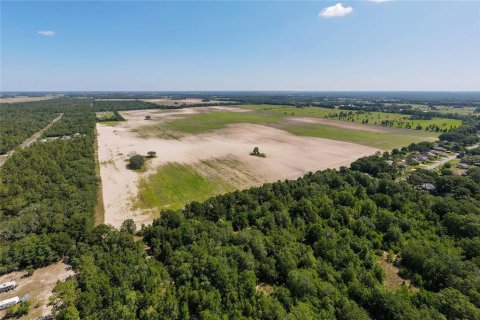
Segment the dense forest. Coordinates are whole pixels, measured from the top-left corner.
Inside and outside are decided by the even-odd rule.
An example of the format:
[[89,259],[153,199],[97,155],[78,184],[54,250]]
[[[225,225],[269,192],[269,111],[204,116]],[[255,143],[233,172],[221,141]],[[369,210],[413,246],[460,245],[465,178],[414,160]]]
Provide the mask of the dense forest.
[[14,148],[36,132],[45,127],[57,116],[57,110],[50,102],[44,101],[37,102],[33,102],[17,104],[0,104],[0,155]]
[[[310,173],[294,181],[282,181],[214,197],[202,203],[189,203],[184,210],[163,212],[151,225],[138,230],[131,220],[125,221],[120,231],[105,225],[92,227],[98,182],[95,177],[94,144],[95,115],[88,100],[71,99],[55,108],[65,115],[46,132],[44,136],[61,138],[35,144],[14,154],[0,170],[0,274],[13,270],[44,266],[63,258],[76,270],[76,276],[58,284],[52,301],[56,319],[480,319],[480,172],[474,166],[461,177],[442,171],[419,170],[403,179],[389,161],[389,153],[359,159],[348,168]],[[477,143],[480,120],[468,119],[463,126],[440,136],[444,146],[457,151],[466,159],[480,154],[478,148],[464,149],[468,145]],[[400,286],[393,288],[388,282],[385,263],[399,267]],[[417,187],[425,181],[435,186],[429,192]],[[407,147],[413,151],[431,147],[421,143]]]
[[77,102],[71,103],[64,101],[62,105],[55,105],[56,111],[64,113],[62,119],[53,125],[45,134],[51,136],[72,135],[76,133],[84,134],[69,140],[58,139],[42,143],[36,143],[28,148],[20,150],[8,159],[0,171],[0,219],[2,227],[0,229],[0,273],[20,268],[34,268],[52,263],[69,253],[75,242],[88,238],[89,230],[93,225],[93,210],[96,199],[96,184],[93,149],[95,116],[89,104]]
[[[285,181],[215,197],[203,203],[190,203],[183,211],[165,211],[153,224],[139,231],[144,240],[134,240],[132,222],[127,220],[120,231],[104,226],[96,227],[87,243],[78,246],[72,256],[71,262],[80,275],[58,286],[55,293],[60,319],[399,319],[480,319],[480,185],[473,169],[464,176],[454,176],[431,172],[427,177],[436,187],[429,192],[420,190],[409,179],[398,181],[396,170],[387,162],[388,154],[359,159],[348,168],[311,173],[295,181]],[[386,282],[386,274],[379,262],[385,256],[399,266],[404,285],[392,290]],[[469,136],[470,130],[458,130],[457,134]]]
[[[100,227],[95,230],[88,246],[79,249],[73,261],[75,268],[80,271],[79,278],[69,280],[70,290],[59,290],[58,295],[68,302],[60,315],[77,314],[82,319],[342,319],[478,319],[480,315],[480,185],[468,177],[434,177],[439,191],[434,194],[418,190],[406,182],[392,181],[394,174],[382,158],[361,159],[380,167],[373,176],[353,169],[331,170],[309,174],[299,180],[280,182],[212,198],[204,203],[192,203],[182,211],[166,211],[150,226],[141,231],[152,258],[146,257],[141,240],[135,243],[127,231],[118,232],[107,227]],[[396,291],[387,290],[383,284],[386,275],[377,262],[384,251],[401,258],[402,276],[413,281],[412,287],[404,285]],[[352,165],[362,170],[363,165]]]

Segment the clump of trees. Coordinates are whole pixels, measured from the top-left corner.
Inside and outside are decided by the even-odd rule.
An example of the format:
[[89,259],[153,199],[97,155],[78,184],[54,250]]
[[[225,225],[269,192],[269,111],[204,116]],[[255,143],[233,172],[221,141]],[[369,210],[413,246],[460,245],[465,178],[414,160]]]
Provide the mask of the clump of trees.
[[157,156],[155,151],[149,151],[147,154],[147,158],[155,158]]
[[142,169],[145,164],[145,157],[141,155],[137,154],[136,154],[132,156],[128,159],[127,169],[136,170]]
[[96,120],[98,122],[118,121],[125,121],[125,119],[117,110],[113,110],[113,115],[109,116],[105,116],[97,117]]

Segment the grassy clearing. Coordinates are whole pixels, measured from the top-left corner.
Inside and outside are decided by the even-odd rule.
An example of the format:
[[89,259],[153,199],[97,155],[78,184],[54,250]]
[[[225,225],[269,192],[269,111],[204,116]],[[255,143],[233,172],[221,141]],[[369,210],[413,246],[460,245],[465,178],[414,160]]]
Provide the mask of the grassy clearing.
[[217,176],[205,176],[198,172],[194,166],[177,163],[168,163],[158,168],[156,172],[145,179],[141,180],[139,187],[139,193],[138,206],[141,208],[149,208],[156,207],[160,209],[180,209],[187,203],[194,201],[203,201],[215,195],[233,190],[235,188],[224,180]]
[[439,106],[441,107],[436,107],[436,109],[435,111],[446,114],[452,114],[469,115],[473,115],[475,112],[475,108],[471,107],[464,107],[458,108],[443,106]]
[[[187,134],[197,134],[209,132],[220,129],[232,124],[244,123],[259,124],[273,127],[284,130],[297,135],[303,136],[318,137],[361,144],[385,150],[406,146],[414,142],[418,142],[428,140],[434,140],[440,134],[421,130],[412,130],[396,128],[388,128],[386,133],[379,133],[358,129],[350,129],[324,124],[295,123],[285,120],[286,115],[276,112],[269,112],[271,107],[261,106],[260,111],[245,113],[222,111],[212,111],[175,118],[160,124],[143,126],[135,130],[140,138],[148,138],[153,136],[165,139],[178,139]],[[298,109],[302,116],[309,116],[305,113],[309,108]],[[320,117],[318,112],[311,117]],[[274,106],[275,109],[283,108]],[[319,109],[330,110],[322,108],[314,108]]]
[[360,123],[371,125],[381,125],[385,122],[392,122],[392,127],[399,128],[415,128],[420,125],[424,131],[430,126],[437,126],[441,129],[449,129],[458,127],[462,124],[462,120],[441,118],[433,118],[429,120],[411,120],[409,115],[405,115],[392,113],[354,111],[335,109],[331,109],[319,107],[308,107],[298,108],[290,106],[255,105],[245,105],[240,107],[252,110],[261,111],[267,111],[271,113],[280,114],[284,116],[296,116],[318,118],[332,119]]
[[382,269],[383,269],[385,273],[385,277],[384,284],[385,288],[391,291],[395,291],[399,290],[402,286],[406,286],[408,288],[412,291],[418,291],[418,289],[412,285],[409,279],[404,279],[399,276],[399,269],[392,264],[392,263],[387,261],[387,256],[385,252],[383,256],[377,258],[377,262]]
[[284,129],[289,132],[297,135],[304,136],[317,137],[356,143],[378,148],[384,150],[390,150],[394,148],[399,148],[415,142],[419,142],[427,140],[434,140],[438,137],[438,133],[420,131],[403,129],[392,129],[392,133],[380,133],[348,129],[325,125],[313,124],[298,124],[300,125],[286,126]]
[[197,134],[221,129],[231,124],[245,123],[266,125],[282,121],[283,116],[276,114],[250,113],[244,113],[224,111],[214,111],[212,112],[195,114],[179,119],[177,119],[167,123],[167,127],[171,130],[177,132],[182,132],[192,134]]
[[139,137],[146,138],[154,136],[159,138],[168,139],[178,139],[187,134],[197,134],[209,132],[224,128],[228,125],[242,123],[261,124],[266,125],[281,122],[283,117],[279,114],[255,113],[257,112],[246,113],[223,111],[212,111],[179,117],[160,124],[143,126],[135,130]]
[[107,111],[103,112],[100,112],[96,113],[96,119],[102,120],[103,119],[107,119],[113,117],[115,115],[113,111]]

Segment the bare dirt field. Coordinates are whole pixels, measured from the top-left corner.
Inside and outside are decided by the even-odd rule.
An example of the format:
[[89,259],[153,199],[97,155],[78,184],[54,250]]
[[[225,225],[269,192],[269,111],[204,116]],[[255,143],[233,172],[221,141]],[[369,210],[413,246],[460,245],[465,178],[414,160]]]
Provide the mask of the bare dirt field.
[[0,103],[16,103],[23,102],[40,101],[52,99],[56,97],[57,96],[53,96],[49,95],[48,96],[30,97],[24,96],[20,96],[8,98],[0,98]]
[[[26,294],[30,294],[30,299],[31,307],[28,315],[21,318],[24,319],[35,319],[42,316],[48,316],[51,312],[51,306],[48,305],[49,299],[52,294],[52,291],[58,281],[62,281],[73,275],[74,273],[67,265],[60,261],[47,267],[36,269],[32,275],[27,277],[23,271],[12,272],[1,276],[0,279],[0,283],[11,281],[16,281],[17,287],[13,290],[6,292],[0,293],[0,300],[11,298],[17,296],[21,298]],[[2,319],[7,311],[3,310],[0,313],[0,319]]]
[[133,101],[137,100],[151,103],[165,106],[184,105],[207,104],[217,105],[223,103],[234,102],[232,101],[203,101],[203,99],[197,98],[178,99],[162,98],[156,99],[97,99],[100,101]]
[[[105,223],[118,227],[126,218],[131,218],[138,224],[151,222],[159,210],[140,209],[134,204],[137,200],[139,181],[156,172],[157,167],[170,163],[190,164],[204,174],[213,168],[202,164],[226,159],[235,165],[223,165],[220,169],[230,171],[221,175],[239,189],[263,183],[286,179],[295,179],[307,172],[349,165],[353,161],[360,157],[375,153],[378,149],[362,145],[320,138],[298,136],[276,128],[255,124],[242,123],[229,125],[219,130],[192,135],[186,135],[176,139],[164,139],[157,137],[142,138],[134,131],[143,126],[156,124],[160,125],[166,120],[181,116],[203,112],[202,108],[188,108],[180,110],[168,111],[140,110],[121,113],[126,120],[114,126],[97,124],[98,140],[98,151],[105,216]],[[148,167],[141,172],[126,169],[126,160],[135,153],[145,155],[150,151],[156,151],[157,157],[148,161]],[[254,157],[249,154],[256,145],[261,151],[267,154],[266,158]],[[227,108],[233,112],[249,112],[238,108]],[[145,120],[145,115],[150,115],[153,120]]]

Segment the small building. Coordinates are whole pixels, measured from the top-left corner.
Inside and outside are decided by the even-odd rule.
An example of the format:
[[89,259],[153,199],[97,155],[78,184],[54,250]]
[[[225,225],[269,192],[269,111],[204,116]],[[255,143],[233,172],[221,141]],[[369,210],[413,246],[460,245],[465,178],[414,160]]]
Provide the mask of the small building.
[[445,148],[441,147],[436,146],[438,147],[434,147],[434,151],[435,150],[444,152],[449,151]]
[[14,281],[9,281],[11,282],[7,282],[0,284],[0,292],[5,292],[14,289],[16,286],[16,282]]
[[0,302],[0,310],[2,310],[14,305],[18,304],[20,300],[17,295],[16,297],[11,298],[1,301]]
[[458,164],[457,164],[456,168],[461,169],[469,169],[469,165],[464,163],[460,163]]

